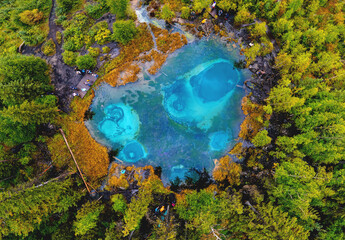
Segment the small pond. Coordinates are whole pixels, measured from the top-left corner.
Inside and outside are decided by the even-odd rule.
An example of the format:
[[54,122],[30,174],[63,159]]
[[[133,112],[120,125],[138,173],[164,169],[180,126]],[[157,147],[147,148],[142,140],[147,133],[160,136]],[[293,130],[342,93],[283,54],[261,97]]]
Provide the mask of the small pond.
[[203,39],[187,45],[170,56],[165,64],[155,76],[145,75],[137,82],[114,88],[106,84],[102,84],[96,91],[91,108],[95,114],[92,120],[87,121],[86,125],[93,137],[100,143],[110,148],[119,150],[118,158],[127,163],[139,166],[149,165],[162,167],[162,178],[165,183],[178,177],[183,179],[186,172],[191,168],[212,170],[214,166],[214,159],[218,158],[227,153],[234,144],[239,132],[239,127],[244,117],[241,110],[241,100],[244,95],[244,89],[237,86],[242,86],[245,79],[249,76],[248,72],[234,68],[234,61],[239,59],[238,50],[216,39]]

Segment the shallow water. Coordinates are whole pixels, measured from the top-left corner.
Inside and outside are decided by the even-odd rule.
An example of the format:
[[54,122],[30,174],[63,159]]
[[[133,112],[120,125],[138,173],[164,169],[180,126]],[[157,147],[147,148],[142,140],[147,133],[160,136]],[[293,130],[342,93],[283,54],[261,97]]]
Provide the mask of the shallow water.
[[112,149],[121,149],[118,158],[125,162],[139,166],[150,165],[162,167],[162,178],[165,183],[177,177],[183,178],[187,170],[193,167],[200,170],[204,168],[211,171],[214,166],[213,160],[222,156],[234,145],[243,116],[241,109],[241,99],[244,95],[244,90],[235,85],[242,85],[245,78],[250,74],[233,68],[233,62],[238,58],[237,51],[228,47],[216,39],[208,40],[204,39],[187,45],[170,56],[158,75],[152,76],[146,74],[138,82],[115,88],[105,84],[101,85],[96,91],[95,97],[91,107],[95,114],[92,120],[87,121],[86,124],[91,134],[98,142]]

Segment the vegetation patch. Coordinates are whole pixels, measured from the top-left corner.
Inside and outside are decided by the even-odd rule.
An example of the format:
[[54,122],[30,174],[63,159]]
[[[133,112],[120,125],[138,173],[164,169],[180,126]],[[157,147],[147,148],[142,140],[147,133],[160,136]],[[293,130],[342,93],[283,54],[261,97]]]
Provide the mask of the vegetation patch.
[[45,41],[49,31],[48,26],[48,21],[52,3],[52,1],[46,0],[41,0],[38,2],[34,0],[30,0],[26,1],[22,0],[17,0],[13,1],[7,1],[0,5],[0,54],[11,53],[15,53],[20,44],[24,41],[26,45],[32,46],[37,45]]
[[47,40],[42,46],[41,49],[43,53],[47,56],[51,56],[55,54],[56,50],[56,47],[54,42],[53,39],[51,39]]

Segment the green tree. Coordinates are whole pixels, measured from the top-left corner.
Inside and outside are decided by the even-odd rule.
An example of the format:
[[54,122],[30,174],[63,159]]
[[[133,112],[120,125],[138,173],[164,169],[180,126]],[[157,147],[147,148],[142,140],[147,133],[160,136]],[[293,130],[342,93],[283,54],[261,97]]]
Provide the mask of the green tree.
[[0,112],[2,116],[9,119],[13,122],[17,122],[24,125],[35,124],[39,124],[46,123],[55,122],[56,118],[58,114],[58,109],[55,104],[40,104],[34,101],[28,102],[30,101],[24,101],[21,105],[10,106],[6,109],[4,109]]
[[252,140],[252,144],[253,143],[255,147],[262,147],[267,145],[271,142],[271,138],[268,136],[268,132],[267,130],[263,130],[259,132],[258,132]]
[[91,69],[91,70],[96,66],[97,62],[91,55],[87,54],[87,55],[78,56],[76,60],[76,65],[77,65],[79,69]]
[[165,20],[169,22],[175,17],[175,13],[173,12],[168,4],[165,4],[162,8],[160,13],[160,17]]
[[245,24],[249,23],[254,20],[255,16],[251,15],[251,14],[246,7],[242,7],[237,13],[234,19],[235,23],[236,24],[238,25]]
[[191,11],[189,7],[182,7],[181,10],[181,18],[185,19],[189,19]]
[[41,12],[37,9],[32,9],[34,10],[26,10],[23,12],[19,14],[20,20],[22,22],[28,25],[35,25],[39,23],[43,18],[43,12]]
[[322,207],[324,204],[323,199],[330,196],[334,195],[334,191],[327,187],[327,184],[332,180],[332,174],[326,172],[324,167],[320,167],[317,173],[314,169],[301,159],[295,158],[290,161],[282,162],[276,169],[275,176],[274,174],[275,183],[269,192],[271,195],[272,200],[276,200],[279,205],[284,212],[288,212],[291,216],[296,217],[304,222],[307,228],[312,228],[314,221],[318,219],[318,213],[311,207]]
[[48,217],[55,213],[62,213],[67,211],[70,207],[75,206],[77,201],[82,197],[82,194],[73,189],[73,183],[71,179],[67,179],[63,181],[53,181],[28,188],[19,188],[15,191],[6,191],[0,192],[0,215],[2,216],[0,220],[1,225],[0,232],[0,236],[3,237],[12,234],[16,236],[26,236],[42,223],[43,219]]
[[95,42],[96,40],[98,44],[102,45],[110,41],[111,37],[111,31],[108,29],[100,29],[97,33],[97,35],[95,37]]
[[118,19],[122,19],[126,17],[127,7],[128,9],[129,4],[129,0],[107,0],[107,3],[110,8],[111,13],[115,14]]
[[113,204],[112,206],[114,211],[118,213],[120,213],[124,214],[124,213],[127,208],[127,207],[125,199],[122,194],[116,194],[111,197],[111,200]]
[[249,239],[256,239],[260,240],[269,239],[280,239],[285,240],[296,239],[307,240],[309,236],[309,231],[306,231],[302,226],[298,224],[297,218],[294,217],[290,218],[286,212],[281,211],[278,207],[274,207],[270,201],[268,204],[262,204],[255,209],[254,212],[251,208],[249,211],[249,216],[246,233]]
[[131,200],[131,202],[129,206],[125,212],[124,219],[125,224],[123,232],[124,236],[128,235],[133,231],[139,228],[139,227],[141,220],[144,216],[148,210],[149,205],[152,201],[153,199],[152,194],[152,190],[149,188],[145,187],[141,187],[140,189],[137,197]]
[[29,79],[22,79],[20,80],[16,80],[6,83],[0,83],[0,98],[3,104],[7,106],[10,105],[16,105],[21,103],[27,100],[31,101],[44,94],[49,91],[53,91],[53,86],[45,84],[40,83]]
[[119,42],[124,45],[126,44],[135,37],[138,32],[137,27],[136,29],[134,22],[131,20],[122,21],[124,20],[120,21],[116,21],[113,25],[113,37],[115,41]]
[[62,55],[64,63],[70,66],[74,66],[76,65],[76,61],[78,56],[78,53],[71,51],[67,51],[67,50],[63,52]]
[[227,0],[219,0],[221,1],[217,1],[217,5],[222,9],[226,11],[229,11],[230,9],[232,10],[236,10],[237,6],[235,1]]
[[17,80],[28,79],[42,83],[49,84],[50,82],[48,68],[48,66],[45,61],[40,58],[31,56],[19,55],[10,55],[12,56],[4,57],[0,58],[0,83],[7,83],[11,81]]
[[69,13],[73,8],[75,6],[81,2],[78,0],[57,0],[57,13],[60,15]]
[[251,35],[255,38],[259,38],[266,35],[266,23],[264,22],[260,23],[255,23],[255,24],[251,26],[250,31]]
[[212,0],[197,0],[193,1],[193,10],[198,13],[200,13],[205,7],[205,9],[209,8],[212,3]]
[[73,224],[75,233],[76,236],[85,235],[96,227],[99,220],[99,216],[103,210],[104,209],[104,205],[102,205],[98,202],[94,201],[95,202],[88,202],[84,204],[83,205],[76,215],[76,219]]
[[7,118],[1,117],[0,115],[0,141],[5,144],[9,146],[15,146],[15,145],[30,141],[34,139],[36,131],[36,125],[33,123],[28,125],[24,125],[20,123],[16,123]]
[[[292,91],[290,87],[286,87],[281,84],[276,87],[272,89],[269,97],[268,100],[273,109],[278,112],[290,112],[293,107],[301,106],[304,104],[305,100],[304,98],[300,98],[295,96],[293,96]],[[287,85],[288,83],[290,81],[287,81]]]
[[100,48],[96,48],[98,47],[94,48],[90,47],[88,50],[89,54],[93,57],[98,57],[99,56],[101,51]]
[[41,48],[42,52],[47,56],[51,56],[55,54],[56,50],[56,47],[54,41],[51,39],[50,39],[44,43]]

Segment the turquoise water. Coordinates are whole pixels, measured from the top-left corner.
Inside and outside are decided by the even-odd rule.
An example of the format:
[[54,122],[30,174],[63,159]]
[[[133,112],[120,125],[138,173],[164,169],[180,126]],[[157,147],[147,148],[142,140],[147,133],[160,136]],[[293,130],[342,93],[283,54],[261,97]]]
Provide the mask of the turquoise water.
[[94,100],[90,108],[96,113],[92,120],[87,121],[86,124],[92,136],[100,143],[110,148],[120,150],[118,158],[125,162],[139,166],[150,165],[162,167],[162,178],[164,183],[177,177],[183,178],[185,173],[191,168],[212,170],[214,166],[214,159],[218,158],[225,154],[235,143],[243,117],[241,109],[241,99],[244,95],[244,90],[235,85],[242,85],[249,73],[233,68],[233,61],[239,59],[235,50],[216,39],[196,41],[182,48],[169,57],[166,63],[158,74],[153,77],[146,73],[138,82],[115,88],[105,84],[101,85],[96,91]]

